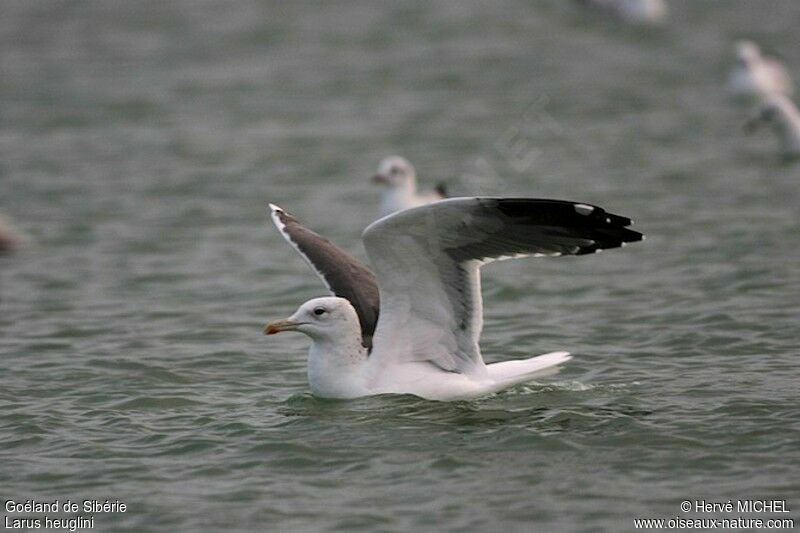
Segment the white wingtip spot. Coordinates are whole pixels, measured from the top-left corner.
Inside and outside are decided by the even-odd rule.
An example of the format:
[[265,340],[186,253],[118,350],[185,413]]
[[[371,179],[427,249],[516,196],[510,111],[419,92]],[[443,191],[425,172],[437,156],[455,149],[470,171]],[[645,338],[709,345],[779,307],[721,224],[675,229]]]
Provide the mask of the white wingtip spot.
[[278,214],[286,212],[278,206],[271,203],[269,204],[270,210],[269,214],[275,226],[280,230],[284,237],[288,239],[288,237],[284,231],[285,225],[280,219]]
[[585,204],[575,204],[574,207],[575,211],[580,214],[586,216],[590,215],[594,210],[595,208],[592,206]]
[[605,220],[605,222],[610,224],[612,221],[610,217],[607,217]]

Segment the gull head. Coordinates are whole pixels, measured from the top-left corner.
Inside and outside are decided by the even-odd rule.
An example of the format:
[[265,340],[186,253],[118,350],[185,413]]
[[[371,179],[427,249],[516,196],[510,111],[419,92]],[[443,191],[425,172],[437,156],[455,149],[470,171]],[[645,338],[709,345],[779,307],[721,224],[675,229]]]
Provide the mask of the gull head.
[[355,310],[348,300],[337,297],[320,297],[308,301],[301,305],[289,318],[268,323],[264,328],[265,335],[271,335],[286,331],[298,331],[318,342],[336,342],[337,339],[351,337],[353,333],[360,335],[360,329],[358,316]]
[[409,161],[402,157],[396,156],[392,156],[383,159],[379,164],[378,173],[372,177],[372,181],[376,183],[387,187],[391,189],[408,188],[413,188],[416,182],[416,175],[415,170]]
[[754,63],[760,60],[761,54],[759,47],[752,41],[743,40],[736,43],[736,55],[739,63],[746,66]]

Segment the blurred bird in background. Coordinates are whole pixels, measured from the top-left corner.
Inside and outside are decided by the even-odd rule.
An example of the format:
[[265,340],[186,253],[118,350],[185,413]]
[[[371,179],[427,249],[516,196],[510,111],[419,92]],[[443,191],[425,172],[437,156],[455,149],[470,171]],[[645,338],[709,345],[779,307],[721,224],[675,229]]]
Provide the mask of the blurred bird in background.
[[9,254],[16,250],[21,245],[21,238],[9,221],[0,214],[0,255],[4,255]]
[[668,14],[668,9],[664,0],[577,0],[578,3],[586,7],[607,13],[613,17],[630,24],[645,25],[658,25],[664,23]]
[[752,134],[763,125],[770,125],[778,138],[783,156],[787,158],[792,159],[800,157],[800,112],[792,100],[782,95],[777,94],[769,96],[759,109],[756,115],[745,124],[745,133]]
[[779,60],[763,55],[759,47],[751,41],[739,41],[735,47],[737,61],[728,79],[728,90],[734,97],[766,98],[774,94],[789,96],[793,94],[793,82],[787,69]]
[[379,209],[379,216],[383,217],[400,210],[427,204],[447,197],[446,189],[444,184],[438,184],[434,191],[417,193],[416,172],[412,164],[403,157],[392,156],[384,159],[380,162],[377,174],[372,177],[372,181],[384,187]]

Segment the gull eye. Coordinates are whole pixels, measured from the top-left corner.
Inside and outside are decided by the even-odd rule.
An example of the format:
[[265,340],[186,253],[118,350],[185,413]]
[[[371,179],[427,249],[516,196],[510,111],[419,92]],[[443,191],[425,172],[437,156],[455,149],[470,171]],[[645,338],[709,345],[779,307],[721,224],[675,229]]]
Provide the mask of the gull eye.
[[394,166],[390,168],[390,174],[395,175],[399,173],[400,173],[400,168],[395,166]]
[[313,311],[314,314],[318,316],[319,316],[325,313],[326,312],[325,308],[321,307],[316,307]]

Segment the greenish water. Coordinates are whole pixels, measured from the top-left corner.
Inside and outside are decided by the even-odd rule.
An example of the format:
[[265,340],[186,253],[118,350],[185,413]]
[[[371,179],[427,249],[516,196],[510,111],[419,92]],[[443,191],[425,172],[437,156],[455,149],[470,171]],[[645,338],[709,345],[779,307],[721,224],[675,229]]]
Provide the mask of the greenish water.
[[[347,3],[13,1],[0,6],[0,208],[27,234],[29,245],[17,255],[0,259],[0,495],[3,500],[121,500],[126,513],[94,513],[94,529],[102,531],[611,531],[632,530],[634,517],[706,517],[679,511],[681,500],[782,499],[800,520],[800,334],[800,166],[780,163],[772,135],[743,136],[741,126],[750,113],[726,100],[722,89],[734,39],[752,37],[783,58],[800,78],[800,2],[673,1],[668,26],[650,32],[587,16],[563,1]],[[367,183],[380,158],[395,152],[414,161],[424,187],[444,179],[453,193],[554,197],[594,203],[634,219],[648,241],[591,257],[514,261],[485,268],[484,357],[493,361],[564,349],[575,355],[559,376],[480,401],[446,404],[405,397],[379,397],[347,402],[321,401],[309,395],[305,378],[306,339],[296,336],[262,337],[265,320],[286,317],[301,301],[324,293],[322,285],[265,219],[266,202],[275,202],[361,257],[360,231],[374,217],[378,192]]]

